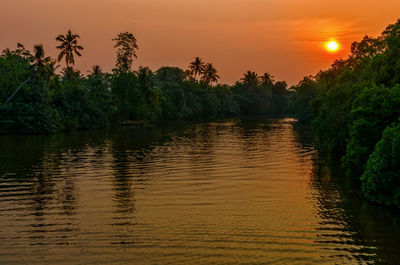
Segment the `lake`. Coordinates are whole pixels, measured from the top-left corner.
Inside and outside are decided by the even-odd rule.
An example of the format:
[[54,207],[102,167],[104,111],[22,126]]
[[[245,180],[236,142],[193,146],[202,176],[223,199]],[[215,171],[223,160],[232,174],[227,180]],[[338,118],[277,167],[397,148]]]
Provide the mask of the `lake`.
[[44,136],[0,136],[0,264],[267,264],[400,264],[400,213],[365,202],[339,183],[330,169],[318,155],[310,127],[297,125],[292,119],[247,120],[230,120],[221,122],[190,124],[170,124],[148,127],[131,127]]

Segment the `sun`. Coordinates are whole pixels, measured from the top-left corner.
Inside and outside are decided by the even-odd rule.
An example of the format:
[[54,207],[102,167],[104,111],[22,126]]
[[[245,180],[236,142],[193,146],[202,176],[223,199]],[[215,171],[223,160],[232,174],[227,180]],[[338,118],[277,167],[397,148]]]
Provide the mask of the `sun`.
[[328,51],[332,52],[336,52],[339,48],[339,44],[335,41],[330,41],[326,43],[326,47]]

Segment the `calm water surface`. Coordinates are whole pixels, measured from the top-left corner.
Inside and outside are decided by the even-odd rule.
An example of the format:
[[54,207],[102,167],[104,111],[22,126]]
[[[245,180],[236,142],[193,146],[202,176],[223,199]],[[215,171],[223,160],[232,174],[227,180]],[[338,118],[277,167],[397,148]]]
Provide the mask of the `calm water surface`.
[[345,188],[334,181],[328,168],[319,160],[309,128],[294,126],[294,121],[287,118],[255,122],[232,121],[191,125],[128,128],[47,136],[0,136],[0,264],[400,264],[400,214],[363,202],[345,192]]

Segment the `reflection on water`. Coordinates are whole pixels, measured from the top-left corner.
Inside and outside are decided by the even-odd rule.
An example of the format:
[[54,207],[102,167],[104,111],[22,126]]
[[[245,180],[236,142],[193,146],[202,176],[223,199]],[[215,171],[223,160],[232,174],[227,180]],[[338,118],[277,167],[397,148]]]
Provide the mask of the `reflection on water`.
[[128,128],[47,136],[0,136],[0,264],[245,264],[374,264],[396,264],[400,256],[400,214],[362,201],[345,187],[318,156],[309,127],[297,126],[289,119],[254,122],[232,121],[202,124],[171,125],[147,128]]

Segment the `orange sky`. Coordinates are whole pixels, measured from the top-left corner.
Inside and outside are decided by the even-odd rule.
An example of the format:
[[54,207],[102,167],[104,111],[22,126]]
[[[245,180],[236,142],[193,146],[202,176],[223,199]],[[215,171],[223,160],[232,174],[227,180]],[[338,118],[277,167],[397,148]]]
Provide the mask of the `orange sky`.
[[[81,43],[85,48],[82,58],[77,59],[77,67],[84,73],[94,64],[100,64],[107,72],[114,66],[114,53],[112,39],[119,32],[130,31],[137,37],[140,48],[134,66],[145,65],[154,69],[166,65],[185,68],[196,55],[215,64],[223,82],[232,83],[240,78],[243,72],[250,69],[259,73],[269,72],[279,80],[286,80],[290,84],[296,83],[305,75],[314,74],[321,69],[327,68],[336,58],[346,56],[352,41],[361,39],[365,34],[376,36],[389,24],[400,18],[400,0],[339,0],[330,2],[317,0],[149,0],[1,0],[0,19],[0,50],[7,47],[14,48],[18,41],[23,43],[31,50],[34,44],[43,43],[48,54],[53,56],[57,55],[55,36],[70,29],[81,35]],[[324,42],[335,38],[341,45],[342,50],[335,54],[329,53],[324,49]]]

